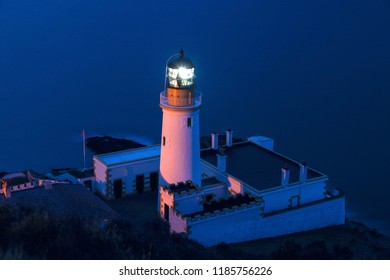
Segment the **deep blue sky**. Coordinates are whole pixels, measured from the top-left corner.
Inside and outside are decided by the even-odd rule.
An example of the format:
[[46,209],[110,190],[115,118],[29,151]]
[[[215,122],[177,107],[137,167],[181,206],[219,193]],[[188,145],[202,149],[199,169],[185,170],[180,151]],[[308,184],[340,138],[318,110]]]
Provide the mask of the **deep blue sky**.
[[43,171],[51,167],[76,166],[82,164],[80,131],[85,128],[88,135],[106,134],[146,139],[147,143],[158,143],[161,130],[161,111],[158,106],[159,94],[163,87],[165,60],[182,46],[196,66],[198,89],[204,93],[204,104],[201,114],[201,133],[205,135],[215,130],[222,132],[227,128],[233,128],[237,136],[265,135],[276,139],[276,150],[298,160],[305,160],[313,167],[329,175],[333,183],[346,191],[349,217],[358,217],[390,233],[389,215],[390,183],[389,179],[390,105],[390,0],[372,0],[218,1],[212,1],[44,0],[1,0],[0,5],[0,95],[1,99],[0,170],[13,171],[32,168]]

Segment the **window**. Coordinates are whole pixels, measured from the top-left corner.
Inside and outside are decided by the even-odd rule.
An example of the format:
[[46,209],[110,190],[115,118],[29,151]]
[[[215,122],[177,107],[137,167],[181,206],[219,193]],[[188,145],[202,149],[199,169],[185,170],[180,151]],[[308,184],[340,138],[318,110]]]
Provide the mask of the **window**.
[[166,143],[166,139],[165,136],[163,136],[163,139],[162,143],[163,141],[163,145],[164,147]]
[[123,184],[122,179],[116,179],[113,184],[114,188],[114,197],[117,199],[122,197],[123,188]]
[[209,202],[213,200],[214,196],[213,194],[206,194],[204,198],[205,202]]
[[300,205],[300,197],[299,195],[296,195],[292,196],[289,200],[289,205],[287,206],[291,207],[295,207]]
[[192,127],[192,118],[187,118],[187,127]]
[[294,207],[298,206],[299,204],[299,197],[295,196],[294,195],[291,199],[291,206]]
[[140,174],[142,175],[137,175],[136,178],[136,190],[138,194],[139,194],[144,192],[145,182],[145,178],[144,174]]

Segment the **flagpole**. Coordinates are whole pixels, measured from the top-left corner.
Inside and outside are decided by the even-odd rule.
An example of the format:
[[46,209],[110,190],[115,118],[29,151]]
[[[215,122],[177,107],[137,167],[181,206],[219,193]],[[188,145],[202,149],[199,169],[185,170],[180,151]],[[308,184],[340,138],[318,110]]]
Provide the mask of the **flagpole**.
[[83,170],[87,169],[86,168],[86,152],[85,137],[86,137],[85,133],[85,129],[84,128],[82,132],[83,140],[83,158],[84,168]]

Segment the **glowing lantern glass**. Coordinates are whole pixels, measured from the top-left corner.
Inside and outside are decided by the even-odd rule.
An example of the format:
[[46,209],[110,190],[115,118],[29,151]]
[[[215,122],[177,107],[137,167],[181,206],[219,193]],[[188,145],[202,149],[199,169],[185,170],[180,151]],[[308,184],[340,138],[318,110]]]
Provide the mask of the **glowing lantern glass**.
[[186,88],[193,87],[195,75],[194,74],[194,66],[192,62],[189,58],[184,57],[183,50],[180,50],[179,55],[171,60],[169,62],[167,66],[167,77],[169,81],[169,87],[178,88]]

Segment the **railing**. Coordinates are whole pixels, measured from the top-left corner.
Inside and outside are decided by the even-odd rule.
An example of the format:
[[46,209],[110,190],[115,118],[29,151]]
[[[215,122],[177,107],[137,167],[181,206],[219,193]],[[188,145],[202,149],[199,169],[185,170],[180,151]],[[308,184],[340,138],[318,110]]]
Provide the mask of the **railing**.
[[198,91],[194,91],[194,92],[193,96],[189,97],[185,97],[167,96],[166,90],[160,93],[160,105],[171,108],[195,108],[201,106],[202,102],[202,93]]

